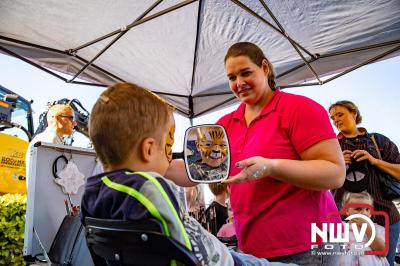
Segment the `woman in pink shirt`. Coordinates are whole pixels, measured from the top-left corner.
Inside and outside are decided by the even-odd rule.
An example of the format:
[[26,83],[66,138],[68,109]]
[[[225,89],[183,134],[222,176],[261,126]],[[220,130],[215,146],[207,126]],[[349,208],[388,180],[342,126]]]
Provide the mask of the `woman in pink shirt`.
[[[281,92],[275,85],[275,77],[272,65],[259,47],[252,43],[242,42],[230,47],[225,58],[225,65],[230,88],[241,103],[237,110],[221,118],[218,122],[226,128],[231,148],[231,163],[230,178],[225,182],[230,184],[231,191],[230,200],[233,212],[234,222],[240,250],[260,258],[267,258],[272,261],[291,262],[301,265],[338,265],[338,256],[320,255],[318,247],[311,250],[311,223],[320,225],[324,222],[341,223],[339,215],[329,220],[327,215],[338,210],[329,190],[343,186],[345,174],[345,166],[340,147],[324,108],[315,102],[305,97]],[[171,165],[166,175],[180,185],[190,185],[181,175],[185,172],[183,162],[175,161]]]
[[[273,67],[260,48],[252,43],[242,42],[231,45],[225,57],[225,66],[230,88],[241,103],[237,110],[221,118],[218,122],[226,128],[231,146],[231,166],[230,177],[226,182],[232,185],[230,198],[240,250],[258,257],[267,258],[272,261],[291,262],[301,265],[336,265],[338,261],[336,256],[311,255],[311,224],[326,222],[328,214],[337,210],[332,196],[329,190],[343,185],[345,174],[345,165],[339,144],[323,107],[306,97],[281,92],[275,85],[275,77]],[[333,222],[340,222],[339,216],[335,216]]]

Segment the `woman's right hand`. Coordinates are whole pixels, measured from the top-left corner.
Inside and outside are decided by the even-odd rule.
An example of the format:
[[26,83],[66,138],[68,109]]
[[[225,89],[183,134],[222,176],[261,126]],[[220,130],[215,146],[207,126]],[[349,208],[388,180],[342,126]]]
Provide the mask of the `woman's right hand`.
[[270,175],[270,168],[268,164],[272,160],[259,156],[255,156],[235,163],[235,167],[243,169],[237,175],[230,177],[221,183],[239,183],[257,180]]
[[352,159],[351,154],[352,156],[352,151],[348,150],[344,150],[342,153],[345,161],[345,164],[348,165],[352,163]]

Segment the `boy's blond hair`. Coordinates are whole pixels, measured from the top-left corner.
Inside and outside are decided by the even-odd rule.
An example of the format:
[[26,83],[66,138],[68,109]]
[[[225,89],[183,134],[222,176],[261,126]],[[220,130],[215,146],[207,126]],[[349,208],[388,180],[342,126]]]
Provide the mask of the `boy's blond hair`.
[[123,163],[131,153],[145,138],[152,137],[161,143],[164,136],[168,131],[167,126],[173,109],[163,100],[153,93],[137,85],[129,83],[118,83],[111,86],[103,92],[95,104],[92,110],[89,123],[89,134],[97,154],[103,164],[112,164],[117,165]]
[[343,202],[342,206],[345,206],[350,200],[355,198],[358,199],[366,199],[370,201],[372,206],[374,202],[372,196],[366,191],[361,191],[363,192],[356,193],[350,192],[346,192],[343,197]]

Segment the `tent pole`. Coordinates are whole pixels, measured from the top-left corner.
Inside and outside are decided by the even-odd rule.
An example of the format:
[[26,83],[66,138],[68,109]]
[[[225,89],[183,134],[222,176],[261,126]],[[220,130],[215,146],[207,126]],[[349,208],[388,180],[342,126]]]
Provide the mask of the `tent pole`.
[[[400,45],[396,47],[387,51],[387,52],[380,54],[368,60],[361,63],[342,72],[334,76],[323,81],[322,81],[323,85],[335,79],[366,65],[367,65],[376,61],[399,50],[400,50]],[[307,84],[303,84],[283,85],[278,87],[284,88],[301,87],[318,85],[322,85],[322,84],[316,83],[305,83]],[[357,49],[357,51],[364,50],[362,49]],[[345,52],[342,53],[345,54]]]
[[232,0],[230,1],[234,3],[261,21],[266,24],[278,33],[282,35],[286,38],[289,39],[291,39],[295,45],[305,52],[306,53],[311,57],[316,57],[312,53],[307,50],[294,40],[290,38],[291,37],[284,34],[286,33],[283,32],[275,26],[273,25],[255,12],[251,9],[239,1],[237,0]]
[[86,82],[76,81],[71,81],[73,82],[69,82],[73,84],[83,85],[92,86],[103,87],[107,87],[107,85],[105,84],[99,84]]
[[[32,47],[42,50],[47,51],[53,52],[54,53],[63,55],[68,56],[68,55],[69,54],[64,51],[62,51],[47,47],[27,42],[22,41],[15,39],[9,38],[4,36],[0,36],[0,39],[2,39],[7,41],[13,43],[21,44],[25,46]],[[125,81],[120,78],[109,72],[101,68],[94,64],[92,64],[92,67],[109,76],[115,79],[121,81]],[[11,52],[15,57],[19,58],[24,61],[35,66],[35,67],[38,65],[30,61],[26,61],[24,60],[28,60],[23,57],[21,57],[15,53]],[[74,56],[76,58],[82,62],[84,63],[88,62],[86,60],[78,56]],[[68,80],[64,78],[63,77],[63,81],[68,82]],[[51,72],[48,72],[49,74],[53,73],[52,75],[55,73]],[[5,49],[7,48],[2,47]]]
[[13,43],[21,44],[27,46],[37,48],[41,50],[49,51],[60,54],[66,54],[65,51],[63,51],[47,47],[31,43],[15,39],[3,36],[0,35],[0,39]]
[[[293,40],[290,38],[288,34],[269,8],[266,3],[262,0],[259,0],[265,9],[278,26],[281,31],[299,55],[320,84],[322,84],[322,82],[319,77],[319,76],[311,66],[308,62],[307,60],[295,44]],[[314,55],[311,57],[315,59],[317,57]]]
[[230,91],[226,91],[228,92],[215,93],[211,93],[198,95],[194,96],[194,98],[198,98],[212,96],[230,95],[232,95],[232,92]]
[[187,98],[187,96],[185,95],[176,94],[172,93],[160,92],[152,90],[151,92],[152,92],[159,95],[172,96],[176,97]]
[[67,79],[45,68],[36,63],[33,62],[11,51],[0,45],[0,49],[11,56],[15,57],[33,66],[38,68],[43,71],[56,77],[64,81],[65,82],[67,82]]
[[[120,32],[117,37],[116,37],[112,40],[99,52],[78,71],[69,81],[70,82],[74,81],[77,77],[101,55],[124,35],[128,32],[129,29],[120,29]],[[149,8],[136,19],[133,23],[137,22],[138,21],[144,17],[151,11],[160,3],[164,0],[160,0],[156,2]],[[77,50],[73,50],[69,51],[69,53],[74,56],[75,55]]]
[[201,0],[199,0],[199,4],[198,11],[196,28],[195,47],[193,59],[193,65],[192,69],[191,82],[190,95],[192,95],[193,91],[195,77],[195,73],[197,65],[197,60],[199,41],[199,37],[201,25],[200,24],[201,12],[202,14],[203,1]]
[[386,56],[399,50],[400,50],[400,46],[398,46],[386,52],[372,58],[351,68],[344,71],[335,76],[328,79],[323,83],[326,83],[346,74],[359,68],[366,65],[374,62]]
[[[331,53],[330,54],[320,55],[318,53],[318,59],[328,58],[329,57],[348,54],[355,52],[367,50],[372,49],[379,48],[396,44],[400,44],[400,40],[396,40],[398,41],[393,41],[384,43],[367,46],[358,48],[356,48],[344,51]],[[289,74],[294,71],[300,68],[305,66],[305,63],[302,63],[276,76],[276,78],[279,78]],[[315,61],[317,61],[313,59],[312,59],[307,62],[311,63]]]
[[71,52],[75,52],[81,49],[86,47],[103,40],[121,32],[121,31],[125,31],[139,25],[170,12],[185,6],[199,0],[187,0],[183,2],[182,2],[171,7],[161,11],[148,17],[141,19],[132,23],[125,27],[126,28],[116,30],[110,33],[82,45],[72,49],[70,49]]
[[200,116],[215,108],[231,101],[236,99],[236,96],[234,96],[226,100],[211,107],[197,114],[196,114],[195,118],[196,117]]
[[328,54],[324,55],[320,55],[320,58],[324,58],[334,56],[347,54],[360,51],[368,50],[372,49],[379,48],[392,45],[400,44],[400,40],[396,40],[396,41],[387,42],[379,44],[372,45],[363,47],[357,48],[352,49],[339,52],[335,52]]
[[285,85],[279,85],[275,86],[278,87],[282,89],[291,88],[301,87],[314,86],[318,85],[322,85],[326,82],[322,82],[324,83],[322,84],[316,82],[312,82],[314,83],[297,84]]
[[192,119],[194,115],[194,111],[193,108],[194,110],[193,106],[194,106],[193,100],[193,96],[191,95],[188,96],[189,113],[189,118]]
[[[163,1],[159,0],[137,18],[134,22],[129,25],[114,32],[111,36],[117,33],[119,33],[117,37],[115,38],[109,43],[98,53],[77,72],[68,82],[72,82],[74,80],[89,66],[100,56],[109,48],[119,39],[132,28],[157,17],[165,14],[175,10],[181,7],[191,3],[198,0],[192,0],[183,2],[179,4],[173,6],[157,13],[146,18],[143,18],[160,3]],[[74,49],[71,49],[67,51],[70,55],[75,56],[77,51],[87,46],[97,42],[103,39],[103,37],[101,37],[91,42]]]

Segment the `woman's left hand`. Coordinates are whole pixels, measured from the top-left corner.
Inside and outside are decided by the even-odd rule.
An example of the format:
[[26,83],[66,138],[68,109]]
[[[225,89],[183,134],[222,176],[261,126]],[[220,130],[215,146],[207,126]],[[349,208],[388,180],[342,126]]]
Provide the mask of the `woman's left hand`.
[[234,176],[230,177],[226,180],[222,181],[224,183],[239,183],[258,180],[266,176],[270,175],[270,171],[271,167],[270,166],[271,160],[260,156],[256,156],[238,162],[234,165],[238,168],[244,168],[241,172]]
[[377,159],[372,156],[368,151],[364,150],[356,150],[352,153],[351,157],[355,159],[358,162],[365,160],[368,160],[371,165],[375,165]]

